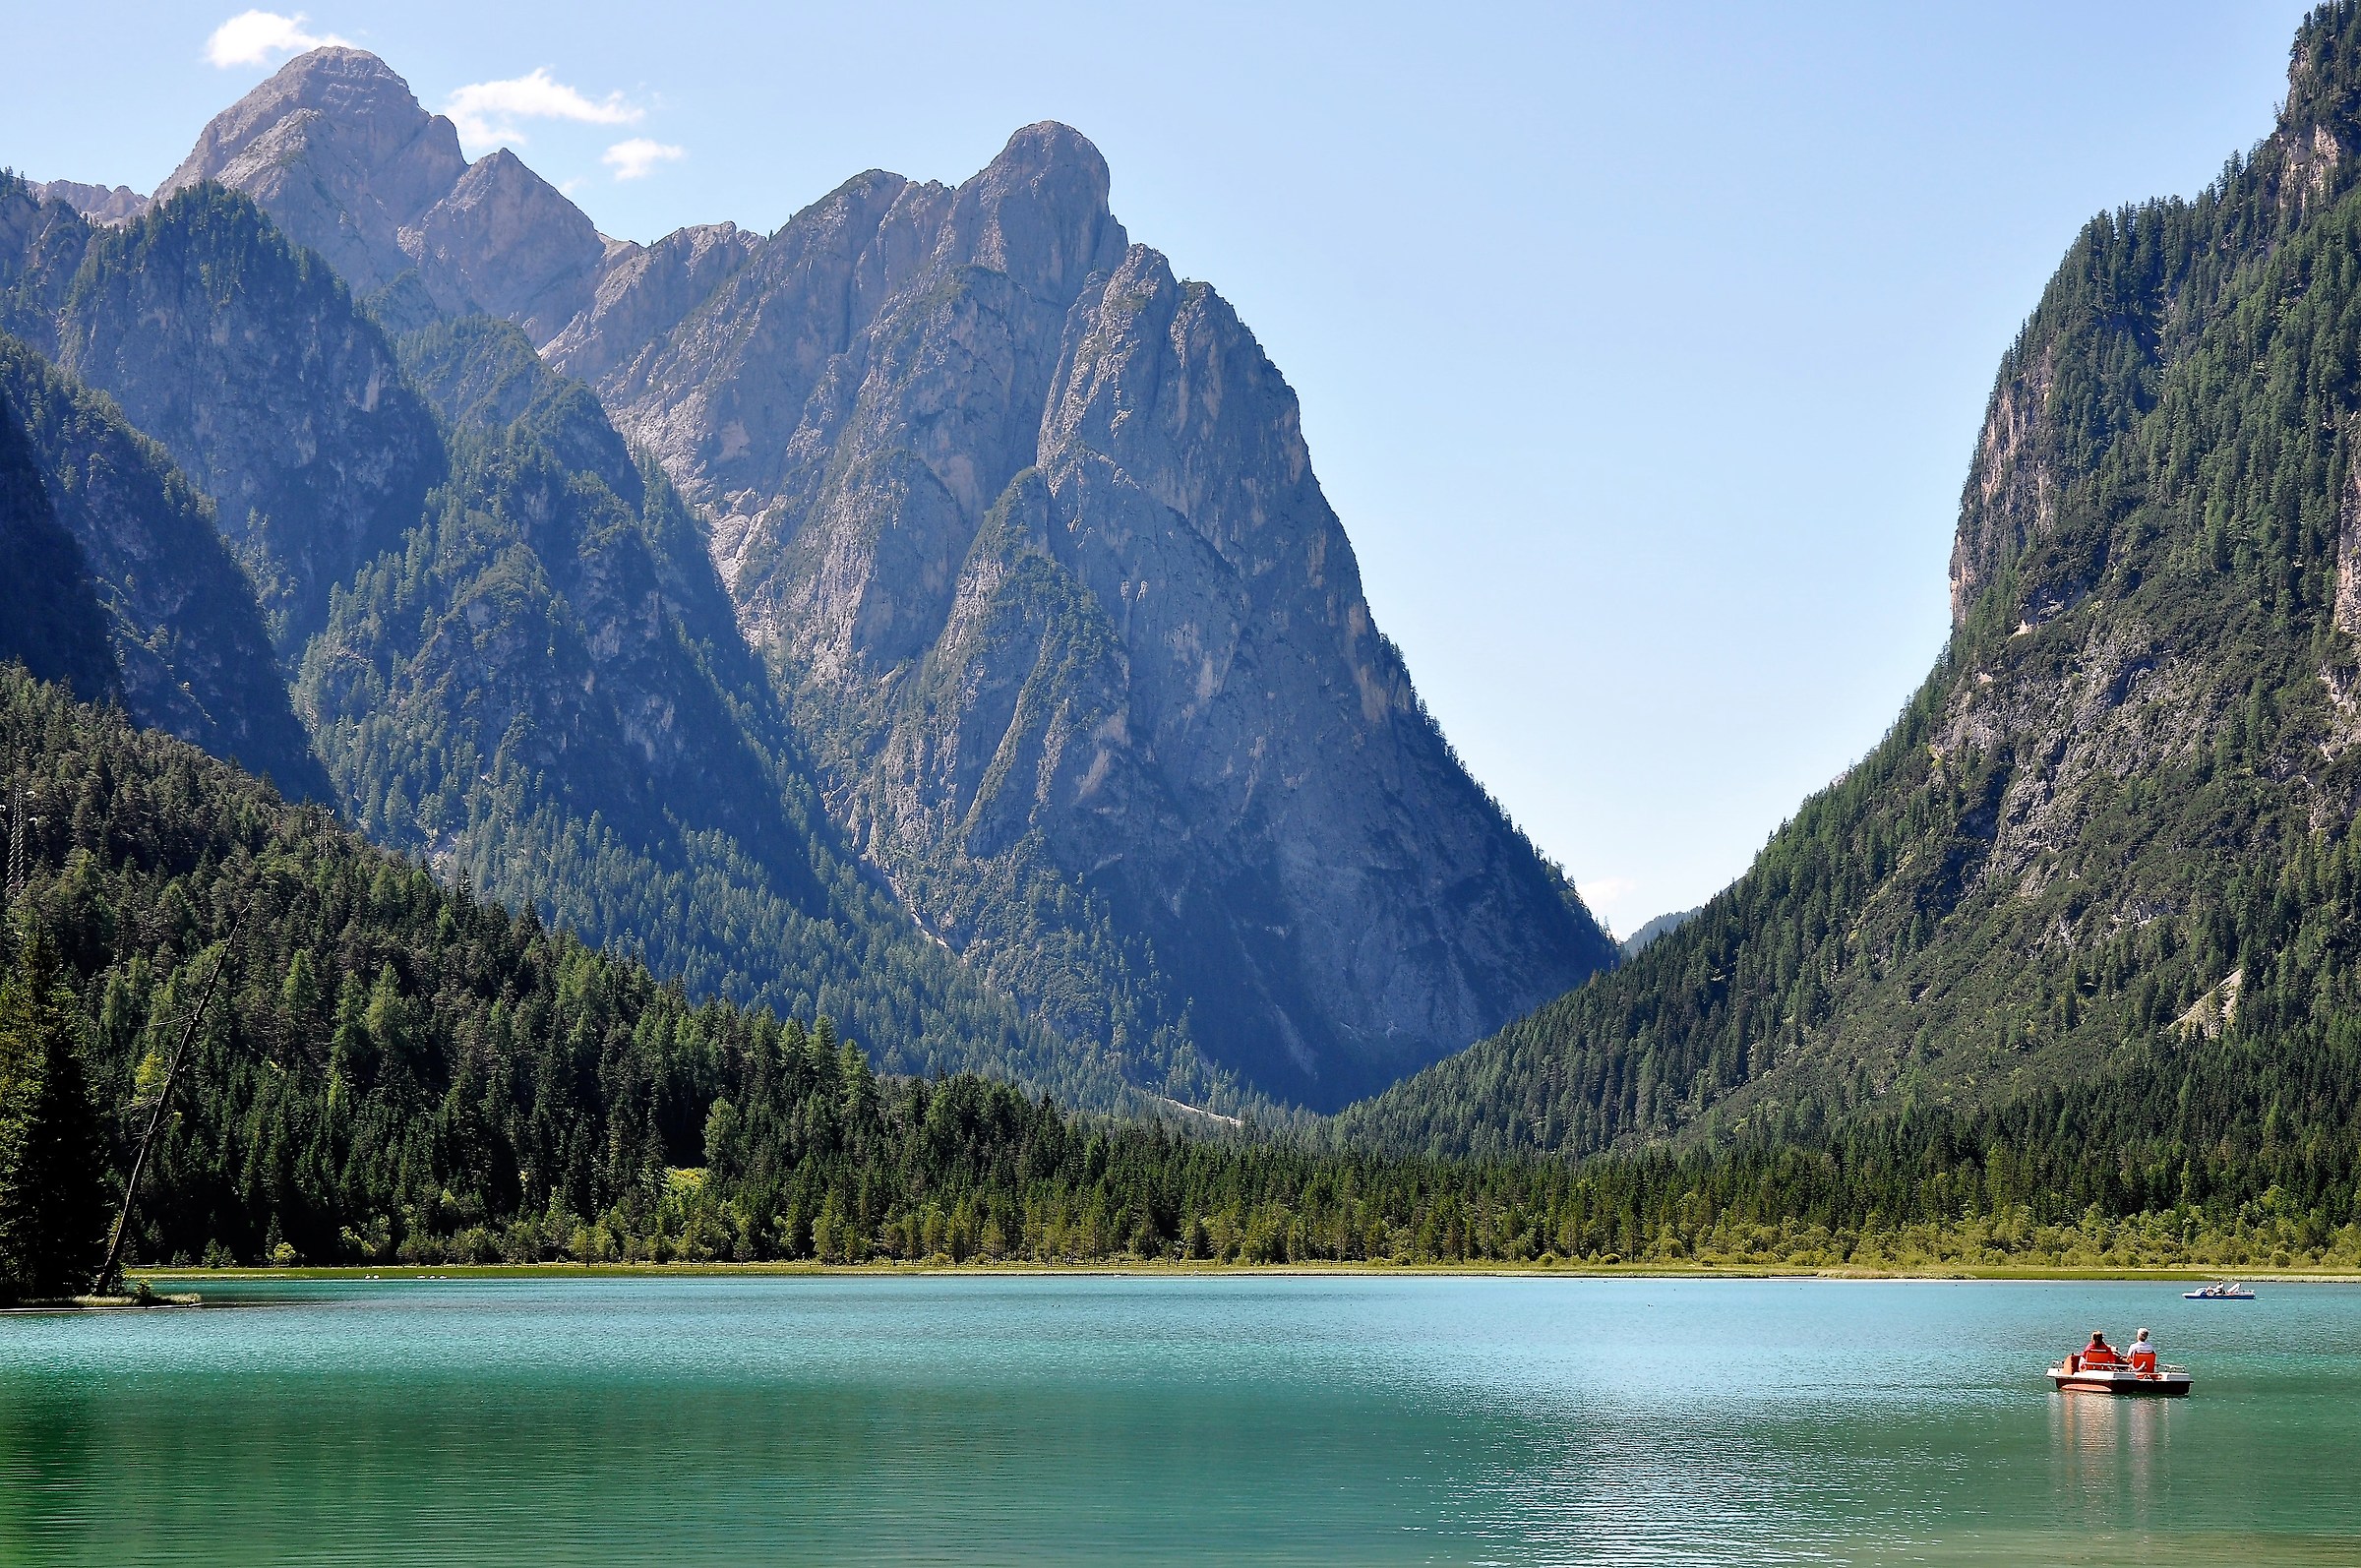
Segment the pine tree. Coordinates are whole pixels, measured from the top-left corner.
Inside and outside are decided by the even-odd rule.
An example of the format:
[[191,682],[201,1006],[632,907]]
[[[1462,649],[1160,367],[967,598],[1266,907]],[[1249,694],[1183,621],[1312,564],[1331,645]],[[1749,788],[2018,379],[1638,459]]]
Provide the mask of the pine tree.
[[104,1255],[109,1205],[104,1182],[104,1139],[89,1092],[77,1042],[82,1017],[53,946],[36,933],[23,942],[14,970],[0,987],[0,1297],[40,1299],[68,1296],[86,1289]]

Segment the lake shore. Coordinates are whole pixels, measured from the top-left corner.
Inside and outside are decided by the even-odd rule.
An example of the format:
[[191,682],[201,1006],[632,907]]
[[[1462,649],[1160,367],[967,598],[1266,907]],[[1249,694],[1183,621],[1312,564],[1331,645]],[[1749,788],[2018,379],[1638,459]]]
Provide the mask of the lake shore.
[[947,1265],[897,1261],[848,1265],[799,1261],[744,1263],[575,1263],[390,1265],[347,1267],[140,1268],[126,1271],[131,1279],[192,1287],[214,1281],[402,1281],[435,1280],[837,1277],[843,1278],[997,1276],[1011,1277],[1374,1277],[1759,1280],[1778,1279],[1949,1283],[1979,1281],[2205,1283],[2232,1276],[2252,1284],[2361,1283],[2361,1273],[2345,1270],[2274,1269],[2229,1273],[2209,1269],[1965,1266],[1951,1269],[1625,1264],[1489,1265],[1343,1263],[1247,1265],[1207,1262],[1074,1263],[996,1262]]

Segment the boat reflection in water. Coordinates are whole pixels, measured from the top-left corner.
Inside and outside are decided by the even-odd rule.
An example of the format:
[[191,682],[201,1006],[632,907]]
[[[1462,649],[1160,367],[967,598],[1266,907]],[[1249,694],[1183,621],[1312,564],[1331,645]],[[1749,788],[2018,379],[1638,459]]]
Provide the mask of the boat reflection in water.
[[2164,1469],[2178,1402],[2062,1396],[2050,1400],[2053,1465],[2060,1501],[2080,1500],[2093,1525],[2145,1527],[2154,1478]]

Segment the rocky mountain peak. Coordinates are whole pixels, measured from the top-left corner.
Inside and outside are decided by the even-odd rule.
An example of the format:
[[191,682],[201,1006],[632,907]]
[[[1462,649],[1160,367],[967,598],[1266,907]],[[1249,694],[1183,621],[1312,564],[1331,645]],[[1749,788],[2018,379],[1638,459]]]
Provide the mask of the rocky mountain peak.
[[455,316],[477,311],[517,321],[540,343],[590,305],[607,246],[585,214],[505,148],[469,164],[450,119],[427,112],[400,77],[367,51],[331,45],[299,56],[208,125],[188,157],[158,191],[159,200],[201,180],[212,180],[251,196],[292,239],[323,255],[360,297],[398,285],[407,291],[401,316]]
[[1091,271],[1110,269],[1126,250],[1125,232],[1109,211],[1110,172],[1102,154],[1083,135],[1058,122],[1040,122],[1018,130],[992,163],[959,187],[936,253],[938,261],[982,266],[1004,273],[1035,296],[1062,301],[1072,298]]
[[[516,462],[598,472],[609,498],[545,554],[624,574],[613,518],[644,511],[625,440],[656,458],[692,506],[658,531],[705,560],[715,635],[766,673],[834,825],[927,931],[1059,1040],[1143,1070],[1181,1099],[1230,1074],[1275,1097],[1332,1106],[1457,1048],[1613,961],[1606,937],[1456,760],[1369,612],[1347,536],[1316,482],[1292,391],[1228,304],[1130,238],[1111,211],[1108,160],[1068,125],[1030,124],[956,189],[871,170],[758,237],[724,224],[682,230],[650,246],[605,241],[579,210],[508,151],[467,163],[452,130],[374,56],[337,48],[305,55],[213,121],[166,190],[211,179],[241,193],[344,278],[378,325],[404,332],[403,374],[504,411],[538,359],[590,381],[551,392],[550,431],[517,435]],[[674,735],[674,721],[595,717],[541,725],[552,783],[610,822],[660,815],[638,765],[593,734]],[[430,768],[396,792],[384,757],[361,768],[377,827],[433,840],[429,822]],[[528,602],[489,554],[481,622],[452,623],[451,647],[495,635],[493,600]],[[366,376],[277,379],[357,432],[336,394]],[[587,679],[636,647],[619,613],[576,662]],[[182,442],[211,483],[245,497],[219,443]],[[556,506],[556,488],[524,483],[499,492],[517,516]],[[515,623],[518,650],[559,647],[553,633]],[[474,678],[437,689],[469,703],[501,682]],[[209,366],[204,322],[173,341]],[[393,686],[349,690],[354,722]],[[606,432],[599,455],[559,435]],[[281,343],[257,328],[247,359]],[[608,592],[584,577],[577,606]]]
[[426,288],[444,314],[458,316],[474,310],[519,323],[537,344],[546,342],[590,304],[606,245],[586,215],[505,147],[470,164],[449,192],[398,237],[403,252],[417,264]]
[[205,178],[242,188],[261,177],[267,159],[304,147],[317,153],[333,151],[347,178],[364,181],[376,206],[396,216],[415,215],[448,191],[467,166],[451,120],[425,111],[405,82],[374,54],[343,46],[325,46],[296,57],[207,125],[190,153],[156,194],[160,199]]

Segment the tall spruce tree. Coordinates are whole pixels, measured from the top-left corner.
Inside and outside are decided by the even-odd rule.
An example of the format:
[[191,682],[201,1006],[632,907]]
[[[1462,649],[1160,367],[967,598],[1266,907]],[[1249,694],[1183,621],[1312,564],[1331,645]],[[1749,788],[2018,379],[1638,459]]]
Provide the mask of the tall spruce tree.
[[82,1015],[55,947],[37,932],[26,935],[0,992],[0,1297],[37,1299],[68,1297],[88,1288],[104,1254],[109,1206],[104,1184],[105,1145],[79,1052]]

